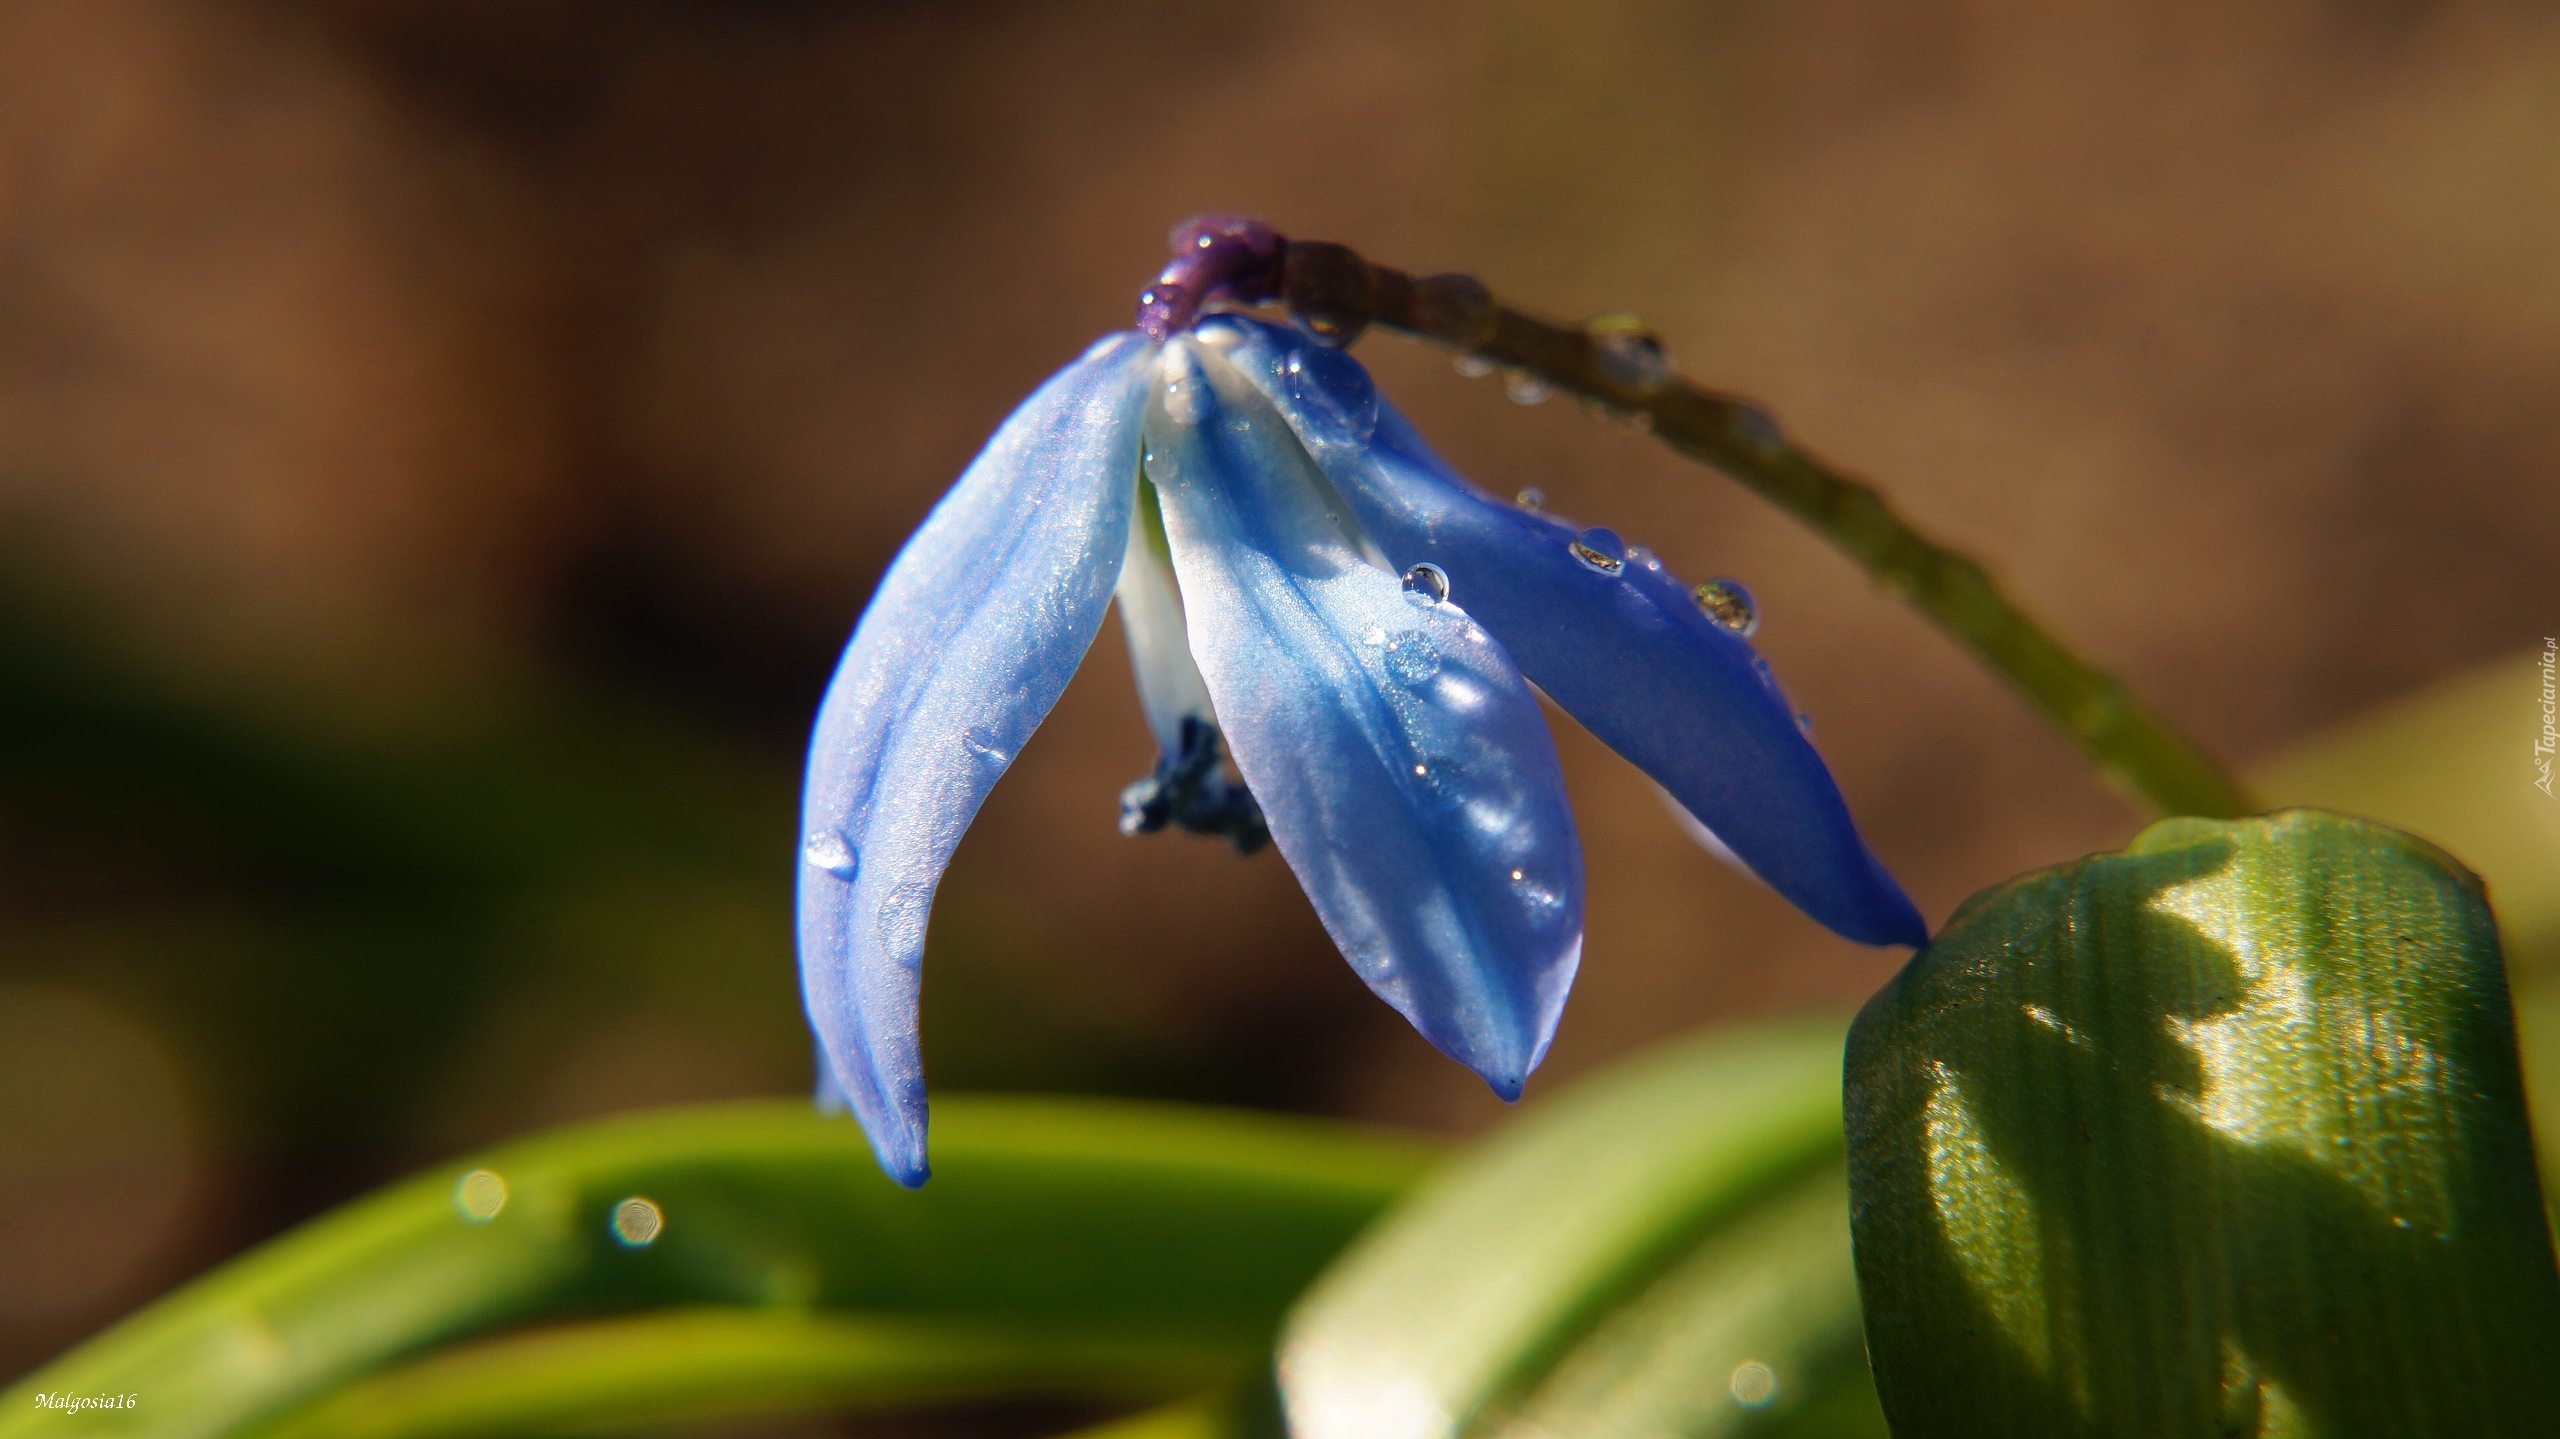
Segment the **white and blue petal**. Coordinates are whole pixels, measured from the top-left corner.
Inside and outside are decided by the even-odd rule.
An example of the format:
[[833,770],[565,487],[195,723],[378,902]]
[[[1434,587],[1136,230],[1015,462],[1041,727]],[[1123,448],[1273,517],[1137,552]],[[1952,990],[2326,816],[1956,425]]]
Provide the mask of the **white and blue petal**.
[[1525,674],[1593,733],[1652,777],[1766,883],[1813,918],[1848,938],[1871,944],[1924,944],[1926,922],[1860,839],[1843,798],[1763,661],[1743,638],[1710,619],[1656,557],[1629,554],[1605,531],[1587,532],[1484,496],[1454,473],[1377,393],[1356,361],[1270,325],[1227,317],[1210,323],[1226,333],[1236,368],[1285,414],[1366,533],[1395,565],[1437,564],[1452,579],[1453,597],[1501,640]]
[[980,803],[1057,699],[1097,633],[1122,568],[1139,458],[1139,432],[1154,348],[1132,333],[1105,340],[1046,384],[1009,417],[892,563],[846,650],[816,719],[804,798],[797,928],[805,1002],[828,1068],[820,1086],[854,1109],[889,1175],[911,1186],[926,1177],[924,1089],[917,1031],[919,973],[928,913],[941,874]]
[[1500,644],[1458,605],[1431,602],[1372,561],[1351,521],[1283,418],[1208,345],[1181,339],[1164,351],[1167,382],[1150,402],[1145,433],[1195,657],[1238,767],[1260,802],[1271,832],[1336,943],[1362,978],[1442,1050],[1475,1070],[1505,1097],[1515,1096],[1550,1041],[1581,950],[1582,861],[1550,737],[1533,695]]

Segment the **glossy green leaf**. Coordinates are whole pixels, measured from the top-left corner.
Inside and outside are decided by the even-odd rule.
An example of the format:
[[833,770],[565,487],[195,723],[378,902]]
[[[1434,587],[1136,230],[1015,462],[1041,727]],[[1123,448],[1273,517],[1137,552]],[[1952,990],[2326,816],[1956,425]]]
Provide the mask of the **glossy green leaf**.
[[[1721,1225],[1814,1170],[1839,1149],[1839,1024],[1826,1020],[1781,1023],[1707,1036],[1643,1056],[1522,1114],[1416,1192],[1333,1267],[1292,1317],[1281,1351],[1282,1390],[1297,1439],[1433,1439],[1500,1423],[1595,1328],[1607,1330],[1615,1306],[1660,1279]],[[1703,1382],[1720,1389],[1729,1376],[1715,1373]]]
[[2520,976],[2560,971],[2560,801],[2538,787],[2536,744],[2542,719],[2543,674],[2538,650],[2454,679],[2314,737],[2252,773],[2252,785],[2273,804],[2314,806],[2382,821],[2442,845],[2485,880],[2511,963]]
[[2429,844],[2379,825],[2308,810],[2243,821],[2170,820],[2150,827],[2129,849],[2024,877],[1974,898],[1861,1016],[1849,1042],[1847,1103],[1856,1255],[1877,1385],[1898,1437],[2546,1435],[2560,1412],[2560,1288],[2527,1133],[2509,1002],[2493,922],[2473,877]]
[[461,1348],[358,1382],[255,1432],[256,1439],[467,1439],[611,1433],[648,1425],[812,1411],[858,1412],[1035,1397],[1137,1402],[1199,1391],[1234,1378],[1252,1360],[1227,1343],[1177,1344],[1158,1336],[1140,1340],[929,1321],[877,1319],[788,1310],[693,1309],[559,1327]]
[[1134,1103],[944,1098],[936,1103],[935,1183],[913,1194],[882,1178],[854,1126],[794,1102],[739,1104],[634,1116],[556,1132],[432,1170],[313,1222],[186,1287],[0,1395],[0,1439],[55,1434],[62,1415],[35,1406],[39,1394],[136,1394],[135,1406],[80,1415],[87,1432],[185,1437],[228,1434],[431,1346],[543,1317],[604,1309],[701,1304],[848,1309],[1163,1343],[1182,1355],[1221,1345],[1244,1359],[1264,1352],[1281,1312],[1324,1262],[1431,1162],[1427,1149],[1352,1126]]

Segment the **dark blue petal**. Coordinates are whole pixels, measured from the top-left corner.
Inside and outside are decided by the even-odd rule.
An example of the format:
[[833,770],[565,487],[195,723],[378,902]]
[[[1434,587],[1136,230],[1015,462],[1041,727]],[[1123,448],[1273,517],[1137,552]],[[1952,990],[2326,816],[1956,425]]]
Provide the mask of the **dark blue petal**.
[[1593,733],[1651,776],[1770,886],[1812,917],[1849,939],[1876,945],[1926,943],[1925,921],[1859,838],[1843,798],[1765,664],[1745,639],[1710,620],[1657,557],[1623,550],[1606,531],[1589,532],[1481,495],[1432,453],[1401,415],[1382,403],[1354,360],[1258,322],[1223,318],[1214,325],[1239,335],[1232,351],[1235,366],[1283,411],[1369,536],[1395,566],[1435,563],[1451,577],[1454,599],[1501,639],[1525,674]]
[[1122,564],[1138,461],[1138,435],[1153,347],[1126,333],[1104,341],[1047,383],[1010,416],[893,562],[855,632],[818,714],[807,770],[797,928],[805,1002],[836,1094],[855,1111],[889,1175],[912,1186],[926,1177],[925,1100],[917,1031],[919,968],[932,896],[950,856],[985,796],[1053,705],[1098,631]]
[[1582,863],[1550,736],[1531,692],[1498,642],[1456,605],[1422,603],[1363,553],[1324,482],[1280,416],[1210,351],[1186,340],[1166,350],[1170,385],[1149,403],[1146,437],[1163,506],[1195,656],[1238,767],[1260,801],[1274,839],[1354,970],[1432,1042],[1513,1098],[1550,1041],[1580,953]]

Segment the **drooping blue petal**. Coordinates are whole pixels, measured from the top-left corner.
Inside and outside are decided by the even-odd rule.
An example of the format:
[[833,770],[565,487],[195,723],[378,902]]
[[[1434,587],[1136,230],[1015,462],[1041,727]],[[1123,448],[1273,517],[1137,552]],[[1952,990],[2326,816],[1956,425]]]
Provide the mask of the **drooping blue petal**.
[[1195,655],[1238,767],[1262,804],[1272,834],[1338,946],[1364,980],[1435,1044],[1512,1098],[1546,1049],[1579,959],[1583,884],[1581,859],[1552,743],[1533,696],[1498,642],[1457,605],[1433,602],[1428,584],[1410,596],[1397,575],[1372,564],[1344,523],[1336,500],[1281,417],[1208,347],[1186,339],[1166,348],[1168,383],[1149,403],[1146,433]]
[[798,936],[805,1003],[828,1064],[827,1083],[856,1112],[886,1172],[908,1186],[926,1178],[925,1101],[917,1031],[919,971],[928,914],[941,873],[981,802],[1062,691],[1098,631],[1122,565],[1139,454],[1138,435],[1153,347],[1131,333],[1106,339],[1043,386],[1010,416],[893,562],[855,632],[819,712],[809,757],[799,873]]
[[1525,674],[1593,733],[1652,777],[1771,887],[1819,922],[1850,939],[1874,945],[1926,943],[1925,921],[1859,838],[1843,797],[1767,667],[1746,640],[1712,621],[1656,556],[1628,552],[1603,530],[1577,555],[1578,532],[1567,523],[1486,497],[1454,473],[1378,394],[1357,362],[1272,325],[1222,317],[1236,368],[1283,412],[1367,533],[1395,566],[1435,563],[1451,577],[1453,598],[1500,638]]

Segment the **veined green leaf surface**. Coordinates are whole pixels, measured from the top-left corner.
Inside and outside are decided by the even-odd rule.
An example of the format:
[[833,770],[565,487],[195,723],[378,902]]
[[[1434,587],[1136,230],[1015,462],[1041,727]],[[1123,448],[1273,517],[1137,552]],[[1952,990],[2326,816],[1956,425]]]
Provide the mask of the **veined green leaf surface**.
[[1705,1036],[1641,1056],[1520,1115],[1421,1188],[1332,1267],[1291,1318],[1280,1354],[1281,1391],[1297,1439],[1434,1439],[1503,1425],[1537,1384],[1620,1301],[1654,1281],[1720,1223],[1823,1164],[1838,1149],[1840,1024],[1825,1020],[1783,1022]]
[[2520,976],[2560,969],[2560,800],[2536,787],[2543,676],[2538,653],[2529,653],[2457,678],[2323,733],[2252,772],[2252,785],[2273,804],[2312,806],[2377,819],[2445,846],[2485,881],[2511,961]]
[[1877,1385],[1898,1439],[2114,1436],[2547,1436],[2560,1417],[2560,1284],[2535,1175],[2496,928],[2474,877],[2429,844],[2378,824],[2300,809],[2249,821],[2162,821],[2124,850],[2021,878],[1977,896],[1862,1014],[1849,1041],[1847,1107],[1856,1255]]
[[[1428,1148],[1354,1126],[1129,1102],[938,1099],[933,1183],[905,1192],[881,1176],[855,1127],[792,1101],[726,1105],[633,1116],[557,1131],[429,1171],[310,1223],[176,1292],[0,1395],[0,1439],[53,1435],[73,1416],[86,1432],[162,1436],[226,1435],[431,1346],[534,1319],[591,1311],[702,1304],[845,1309],[1165,1342],[1177,1354],[1223,1345],[1244,1358],[1263,1352],[1282,1311],[1325,1261],[1433,1161]],[[38,1405],[41,1395],[135,1395],[133,1406],[68,1415]]]

